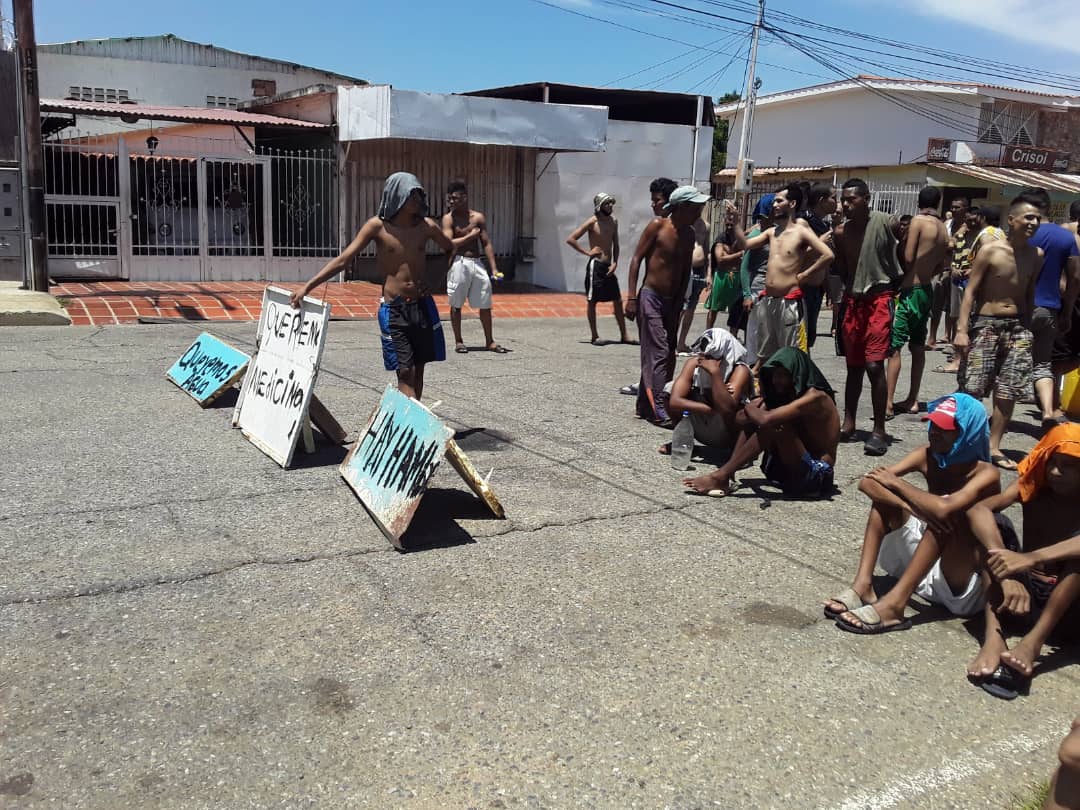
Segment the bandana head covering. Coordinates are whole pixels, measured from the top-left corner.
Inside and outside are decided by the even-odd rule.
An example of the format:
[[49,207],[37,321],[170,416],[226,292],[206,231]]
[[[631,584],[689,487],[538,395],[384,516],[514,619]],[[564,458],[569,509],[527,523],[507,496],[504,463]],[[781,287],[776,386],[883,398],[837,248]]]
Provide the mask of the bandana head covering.
[[409,173],[403,172],[398,172],[389,176],[386,180],[377,216],[384,221],[390,220],[400,212],[413,191],[418,190],[425,196],[422,214],[427,214],[426,192],[417,177]]
[[703,354],[708,357],[718,360],[721,364],[722,376],[725,382],[729,379],[736,365],[745,362],[746,350],[740,342],[727,330],[723,328],[713,328],[705,331],[690,347],[692,352]]
[[764,218],[772,218],[773,204],[776,195],[773,192],[762,196],[759,200],[753,211],[752,218],[753,223]]
[[615,205],[616,201],[616,198],[608,193],[600,192],[593,198],[594,208],[594,213],[599,213],[602,206],[609,202]]
[[[923,419],[933,424],[937,424],[944,429],[957,429],[960,434],[948,452],[944,454],[933,454],[939,468],[978,461],[990,462],[989,437],[989,423],[982,401],[963,393],[954,393],[928,403],[927,414]],[[935,417],[934,414],[940,407],[946,412],[946,418]],[[951,423],[953,428],[947,427]]]
[[[763,397],[767,408],[772,409],[789,403],[805,394],[808,389],[815,388],[833,397],[835,393],[820,370],[805,352],[792,347],[783,347],[770,357],[761,368],[759,379]],[[773,386],[772,376],[775,368],[783,368],[792,376],[794,390],[792,394],[780,395]]]
[[1027,503],[1034,499],[1046,484],[1046,466],[1053,453],[1061,453],[1080,458],[1080,424],[1069,423],[1059,425],[1050,430],[1018,465],[1019,478],[1018,484],[1021,501]]

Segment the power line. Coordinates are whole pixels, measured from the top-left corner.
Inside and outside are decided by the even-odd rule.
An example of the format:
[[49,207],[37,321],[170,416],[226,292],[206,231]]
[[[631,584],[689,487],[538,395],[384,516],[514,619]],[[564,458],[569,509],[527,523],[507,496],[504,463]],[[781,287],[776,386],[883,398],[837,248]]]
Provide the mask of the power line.
[[[662,66],[694,54],[699,52],[700,48],[694,47],[689,50],[681,54],[677,55],[640,69],[629,74],[624,75],[605,83],[600,87],[608,87]],[[706,48],[718,47],[720,43],[731,37],[724,37],[706,44]]]

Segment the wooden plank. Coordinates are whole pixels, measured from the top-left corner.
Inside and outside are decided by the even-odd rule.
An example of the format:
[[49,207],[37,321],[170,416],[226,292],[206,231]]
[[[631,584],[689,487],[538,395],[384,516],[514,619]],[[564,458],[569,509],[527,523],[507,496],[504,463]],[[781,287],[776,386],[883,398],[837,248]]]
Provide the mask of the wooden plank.
[[453,431],[417,400],[408,398],[392,386],[387,386],[380,402],[339,468],[340,473],[384,534],[397,549],[404,549],[401,540],[453,436]]
[[308,420],[308,411],[326,341],[330,307],[322,301],[306,297],[298,310],[289,303],[289,291],[269,285],[264,291],[263,305],[257,354],[250,365],[241,389],[242,396],[235,415],[235,423],[252,442],[283,467],[290,465],[298,441]]
[[206,408],[231,387],[244,375],[250,361],[250,356],[207,333],[201,333],[166,373],[167,378],[199,403],[201,407]]
[[347,432],[313,393],[309,407],[309,415],[313,423],[331,443],[341,445],[347,443]]
[[448,461],[477,496],[481,498],[496,517],[500,519],[505,518],[505,512],[501,503],[485,481],[480,475],[466,455],[452,438],[447,442],[446,457]]

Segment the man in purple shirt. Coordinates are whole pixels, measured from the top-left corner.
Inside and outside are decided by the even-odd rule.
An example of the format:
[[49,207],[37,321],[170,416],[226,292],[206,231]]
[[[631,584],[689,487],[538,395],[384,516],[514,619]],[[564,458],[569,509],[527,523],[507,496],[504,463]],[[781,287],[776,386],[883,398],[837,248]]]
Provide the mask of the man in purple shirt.
[[[1032,351],[1034,388],[1038,404],[1042,412],[1042,428],[1047,431],[1066,418],[1054,405],[1056,381],[1051,369],[1051,362],[1055,340],[1059,333],[1070,331],[1071,315],[1080,291],[1080,252],[1075,235],[1063,227],[1047,220],[1051,203],[1049,194],[1042,187],[1024,190],[1024,199],[1039,208],[1045,219],[1028,243],[1043,250],[1045,258],[1036,283],[1031,329],[1033,337]],[[1063,293],[1063,277],[1068,280]]]

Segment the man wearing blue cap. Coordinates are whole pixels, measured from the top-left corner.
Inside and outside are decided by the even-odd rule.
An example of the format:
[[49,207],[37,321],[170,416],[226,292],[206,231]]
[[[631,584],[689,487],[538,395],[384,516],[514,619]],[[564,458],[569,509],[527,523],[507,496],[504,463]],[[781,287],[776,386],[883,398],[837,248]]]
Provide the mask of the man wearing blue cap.
[[[668,217],[652,219],[644,230],[630,264],[628,285],[631,293],[626,305],[626,317],[638,320],[640,343],[641,371],[637,403],[637,415],[668,428],[672,423],[667,408],[666,383],[672,379],[675,365],[678,322],[690,277],[695,236],[694,224],[710,197],[690,185],[675,188],[664,208]],[[637,284],[642,260],[646,265],[646,276],[639,292]]]

